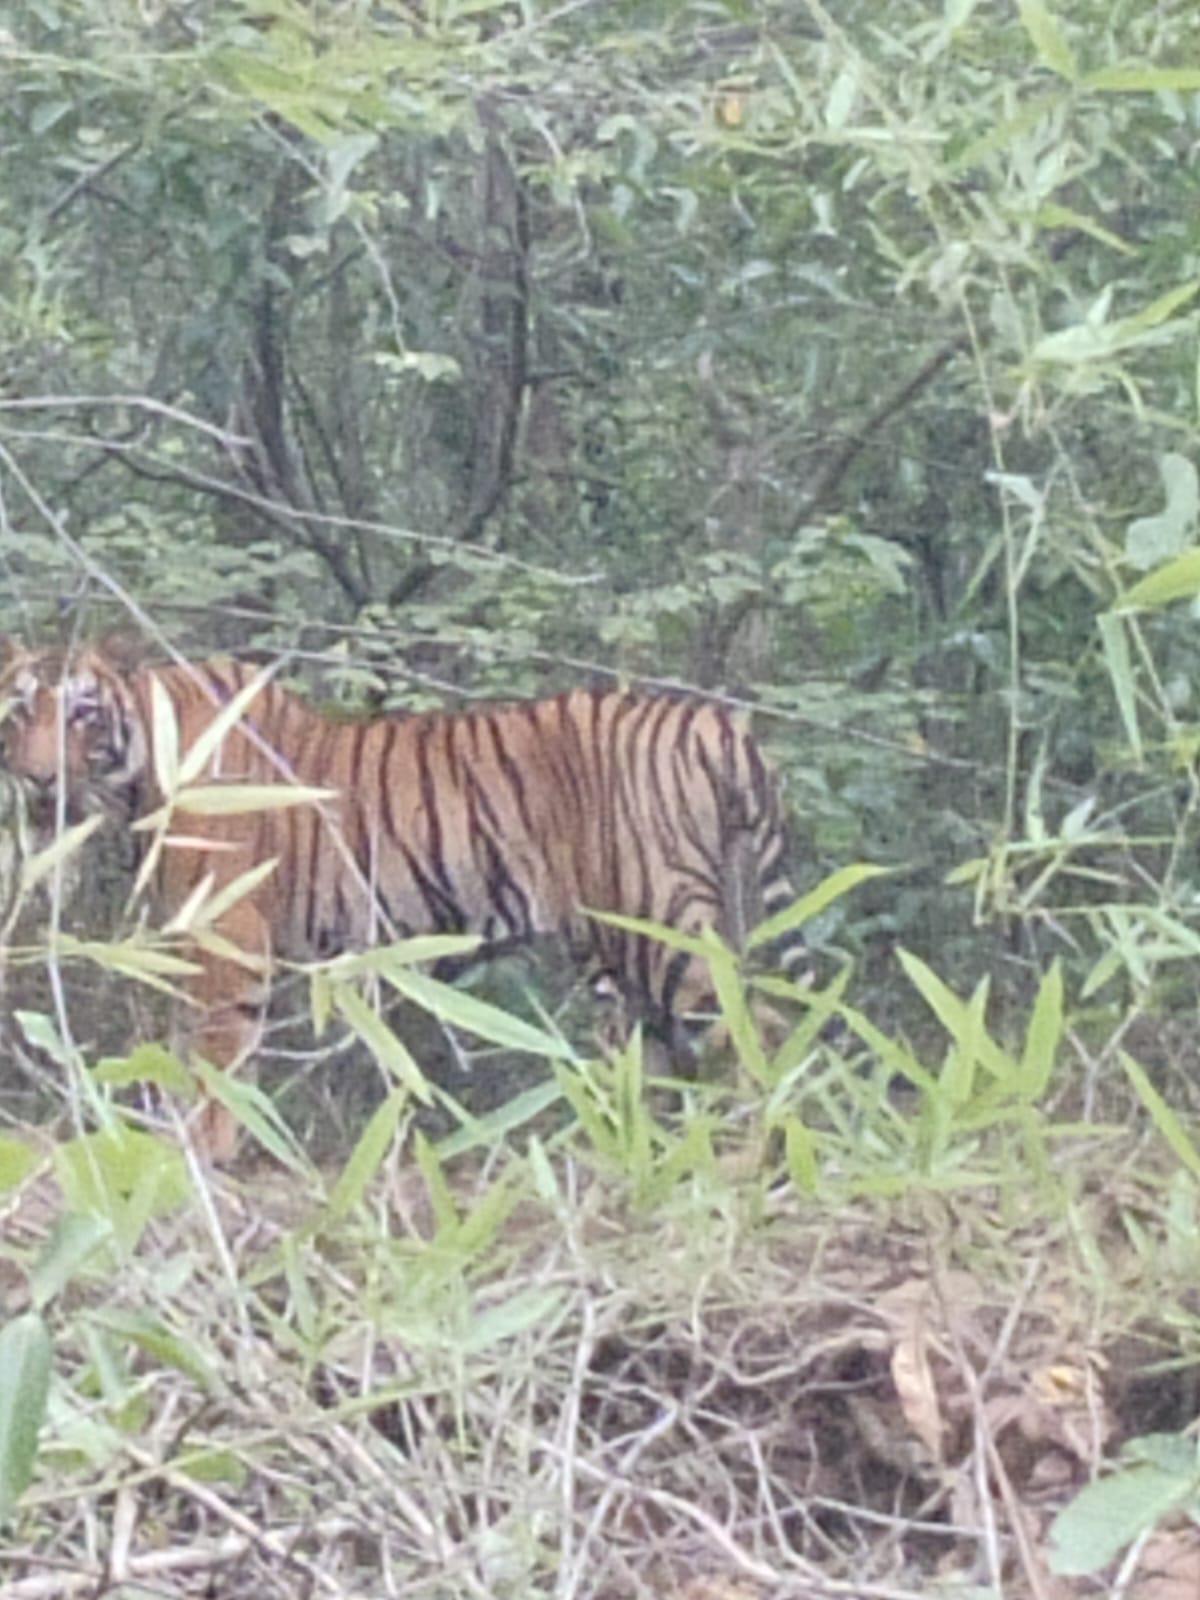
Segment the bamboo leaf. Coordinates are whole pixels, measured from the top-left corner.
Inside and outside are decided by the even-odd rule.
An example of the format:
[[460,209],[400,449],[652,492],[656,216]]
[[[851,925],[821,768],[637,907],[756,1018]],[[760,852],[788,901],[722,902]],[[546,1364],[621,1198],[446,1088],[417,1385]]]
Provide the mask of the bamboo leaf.
[[1114,613],[1105,613],[1099,618],[1103,637],[1106,617],[1137,609],[1152,609],[1179,599],[1191,598],[1200,593],[1200,549],[1190,549],[1176,556],[1145,576],[1125,591]]
[[1105,661],[1134,760],[1140,765],[1143,753],[1129,650],[1124,621],[1118,613],[1110,612],[1099,615],[1098,622]]
[[272,1155],[295,1174],[307,1174],[308,1161],[270,1098],[254,1084],[237,1079],[200,1057],[194,1057],[188,1062],[209,1098],[218,1102]]
[[1063,1025],[1063,983],[1060,963],[1056,960],[1041,982],[1030,1019],[1021,1064],[1022,1091],[1032,1100],[1039,1098],[1046,1090],[1052,1074]]
[[345,984],[338,984],[333,992],[336,1010],[368,1047],[377,1060],[399,1084],[425,1104],[431,1103],[431,1092],[425,1076],[404,1044],[354,988]]
[[[176,788],[191,784],[207,770],[225,738],[242,719],[247,709],[265,687],[277,670],[277,665],[262,669],[217,710],[211,721],[203,728],[178,765],[176,782],[170,786],[162,785],[163,795],[172,796]],[[154,679],[154,688],[160,688],[159,680]]]
[[32,1478],[37,1455],[39,1434],[46,1412],[52,1364],[52,1348],[49,1334],[41,1315],[32,1311],[13,1318],[0,1331],[0,1523],[7,1521]]
[[1040,0],[1019,0],[1019,12],[1021,20],[1042,63],[1062,77],[1073,82],[1077,75],[1076,62],[1058,20]]
[[173,811],[196,815],[216,816],[231,815],[326,802],[337,799],[337,791],[326,788],[281,782],[265,784],[228,784],[199,785],[180,789],[173,798]]
[[249,869],[215,892],[213,873],[208,873],[195,888],[183,906],[163,929],[164,934],[192,932],[211,927],[237,902],[254,892],[262,882],[274,872],[278,864],[278,858],[273,857]]
[[328,1208],[332,1220],[344,1216],[358,1205],[392,1143],[404,1109],[409,1102],[407,1090],[398,1089],[391,1092],[373,1114],[358,1140],[329,1197]]
[[440,1019],[496,1044],[556,1060],[571,1060],[574,1055],[573,1049],[565,1040],[447,984],[404,966],[381,971],[381,975],[397,992]]
[[178,780],[179,764],[179,735],[174,705],[165,686],[158,677],[151,679],[151,732],[154,775],[159,792],[164,795],[172,794]]
[[1116,65],[1101,68],[1086,75],[1083,80],[1084,87],[1108,92],[1189,94],[1200,90],[1200,67],[1158,67],[1138,64],[1125,66]]
[[861,883],[889,874],[894,869],[863,863],[854,863],[835,871],[808,893],[755,928],[748,938],[748,948],[756,948],[773,943],[792,930],[814,919],[829,905]]
[[1181,1162],[1195,1178],[1200,1179],[1200,1153],[1180,1119],[1154,1087],[1145,1071],[1135,1059],[1122,1050],[1120,1054],[1122,1065],[1160,1135]]
[[83,846],[86,841],[103,823],[104,819],[102,815],[97,814],[67,828],[44,849],[29,857],[22,863],[21,878],[22,892],[28,892],[49,875],[63,862]]

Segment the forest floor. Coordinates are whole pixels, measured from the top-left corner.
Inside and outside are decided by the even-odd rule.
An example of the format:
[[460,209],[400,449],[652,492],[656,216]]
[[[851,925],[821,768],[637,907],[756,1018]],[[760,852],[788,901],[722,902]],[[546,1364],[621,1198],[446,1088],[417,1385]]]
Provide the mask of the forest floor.
[[88,1228],[54,1146],[5,1198],[2,1298],[7,1317],[41,1306],[54,1339],[54,1375],[37,1473],[0,1545],[4,1600],[105,1595],[251,1600],[290,1596],[593,1600],[909,1600],[929,1596],[977,1600],[1195,1600],[1200,1593],[1200,1533],[1181,1489],[1113,1540],[1114,1559],[1093,1576],[1070,1576],[1056,1550],[1053,1518],[1132,1441],[1164,1434],[1194,1450],[1200,1247],[1194,1185],[1153,1134],[1080,1128],[1026,1184],[977,1182],[882,1184],[878,1194],[806,1193],[740,1154],[638,1191],[564,1147],[468,1156],[443,1164],[397,1143],[361,1189],[342,1173],[304,1179],[248,1152],[229,1176],[178,1167],[150,1199],[101,1150],[109,1223]]

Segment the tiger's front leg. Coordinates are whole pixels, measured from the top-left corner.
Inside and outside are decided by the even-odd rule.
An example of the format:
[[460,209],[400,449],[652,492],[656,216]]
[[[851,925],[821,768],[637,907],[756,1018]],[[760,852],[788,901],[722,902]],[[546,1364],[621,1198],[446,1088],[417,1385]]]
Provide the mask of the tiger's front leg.
[[[195,944],[189,952],[201,970],[187,981],[186,992],[189,1002],[186,1029],[188,1048],[217,1068],[232,1073],[242,1068],[260,1042],[269,994],[271,953],[270,933],[266,919],[251,901],[236,903],[213,927],[217,938],[231,949],[228,955]],[[205,1095],[189,1119],[198,1153],[216,1165],[228,1164],[236,1154],[239,1126],[235,1117],[219,1102]]]

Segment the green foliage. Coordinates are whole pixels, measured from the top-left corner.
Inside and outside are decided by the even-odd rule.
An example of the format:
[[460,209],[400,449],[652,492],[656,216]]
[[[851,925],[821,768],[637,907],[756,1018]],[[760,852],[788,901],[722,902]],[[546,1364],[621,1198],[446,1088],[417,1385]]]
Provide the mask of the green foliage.
[[[992,861],[973,911],[1009,931],[1031,915],[1077,926],[1093,913],[1063,892],[1100,834],[1144,833],[1189,732],[1197,662],[1186,619],[1164,609],[1194,591],[1195,258],[1186,149],[1195,129],[1187,19],[1142,6],[1081,18],[1053,7],[794,6],[759,0],[733,18],[692,3],[524,15],[500,5],[372,14],[225,0],[198,15],[111,13],[89,0],[9,16],[11,94],[0,113],[15,178],[0,203],[10,403],[0,413],[1,463],[24,510],[9,553],[10,621],[44,618],[83,582],[101,624],[129,628],[131,601],[188,651],[245,639],[334,657],[336,693],[439,705],[451,694],[521,694],[611,671],[725,690],[762,705],[809,846],[823,866],[865,855],[918,870],[901,895],[880,887],[866,916],[837,912],[829,930],[854,952],[898,936],[965,983],[979,977],[984,951],[938,878],[968,855]],[[1022,796],[1035,775],[1051,834],[1090,802],[1095,825],[1031,895]],[[1143,781],[1101,781],[1122,741]],[[1139,884],[1162,859],[1139,846]]]
[[133,1251],[151,1221],[176,1209],[189,1191],[182,1154],[163,1141],[113,1119],[96,1134],[84,1134],[58,1145],[54,1153],[55,1176],[67,1208],[73,1213],[100,1216],[111,1229],[113,1237],[122,1251]]
[[37,1452],[39,1432],[44,1418],[52,1368],[51,1340],[41,1316],[33,1311],[7,1321],[0,1330],[0,1523],[8,1522],[18,1499],[32,1478]]
[[[377,951],[307,973],[318,1032],[336,1018],[384,1071],[388,1087],[320,1198],[263,1265],[254,1313],[311,1376],[347,1326],[410,1341],[457,1371],[564,1314],[553,1287],[479,1295],[479,1272],[522,1202],[561,1216],[578,1204],[565,1164],[627,1193],[636,1214],[704,1219],[795,1189],[814,1208],[877,1203],[889,1217],[983,1188],[1001,1215],[1076,1206],[1086,1185],[1067,1159],[1111,1097],[1142,1112],[1187,1173],[1198,1170],[1189,1062],[1172,1081],[1160,1047],[1177,1012],[1191,1035],[1199,939],[1200,708],[1196,181],[1200,88],[1192,7],[948,3],[543,5],[540,1],[370,8],[238,0],[182,8],[60,0],[0,8],[6,183],[0,198],[0,627],[38,634],[136,633],[154,653],[266,646],[288,677],[347,712],[442,705],[626,677],[682,685],[749,707],[785,775],[806,897],[755,942],[802,922],[842,970],[805,994],[705,942],[736,1082],[662,1083],[652,1039],[593,1062],[535,1000],[522,1016],[416,971],[432,948]],[[36,1369],[63,1296],[138,1255],[193,1194],[194,1174],[112,1108],[110,1093],[141,1084],[180,1093],[186,1075],[168,1051],[96,1045],[103,1000],[74,1027],[79,970],[170,993],[187,970],[178,948],[256,880],[197,895],[167,931],[76,927],[67,885],[98,841],[75,830],[32,855],[18,795],[0,790],[2,920],[52,909],[53,940],[6,951],[14,989],[49,965],[51,996],[16,997],[16,1046],[67,1084],[73,1121],[50,1163],[70,1215],[30,1270],[36,1309],[11,1337]],[[144,1316],[84,1319],[75,1389],[0,1419],[2,1515],[27,1483],[39,1423],[65,1471],[105,1471],[146,1414],[142,1367],[217,1388],[224,1347],[182,1309],[193,1261],[182,1249]],[[1195,1462],[1176,1440],[1099,1478],[1057,1525],[1062,1572],[1095,1570],[1168,1509],[1194,1509]],[[498,1050],[532,1055],[541,1076],[490,1110],[459,1103],[378,1003],[381,993],[433,1015],[489,1070]],[[414,1121],[437,1115],[416,1161],[431,1240],[375,1236],[364,1219]],[[208,1089],[314,1194],[322,1181],[259,1091],[210,1073]],[[160,716],[156,745],[172,812],[262,804],[269,797],[197,786],[203,753],[180,750]],[[495,1528],[518,1593],[534,1593],[544,1550]],[[526,1154],[467,1197],[454,1188],[454,1162],[498,1162],[516,1141]],[[179,1469],[234,1483],[239,1464],[204,1438]],[[3,1136],[0,1188],[21,1191],[33,1158]],[[343,1285],[306,1253],[325,1234],[337,1237]],[[760,1026],[764,998],[786,1015],[782,1039]],[[823,1041],[834,1018],[853,1038],[845,1055]],[[148,867],[165,838],[166,814],[149,825]]]
[[1173,1512],[1195,1515],[1200,1509],[1200,1450],[1194,1440],[1174,1435],[1151,1434],[1128,1440],[1113,1471],[1085,1487],[1055,1519],[1051,1529],[1050,1570],[1061,1575],[1085,1575],[1100,1571],[1136,1538],[1150,1530]]

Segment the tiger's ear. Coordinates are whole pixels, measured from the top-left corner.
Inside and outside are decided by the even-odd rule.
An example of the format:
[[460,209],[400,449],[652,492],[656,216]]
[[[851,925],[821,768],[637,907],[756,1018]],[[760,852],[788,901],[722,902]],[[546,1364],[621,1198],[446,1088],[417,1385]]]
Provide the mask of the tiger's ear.
[[115,672],[125,675],[135,672],[143,665],[149,654],[144,643],[140,638],[123,632],[113,632],[104,635],[92,642],[88,648]]

